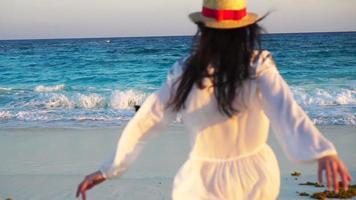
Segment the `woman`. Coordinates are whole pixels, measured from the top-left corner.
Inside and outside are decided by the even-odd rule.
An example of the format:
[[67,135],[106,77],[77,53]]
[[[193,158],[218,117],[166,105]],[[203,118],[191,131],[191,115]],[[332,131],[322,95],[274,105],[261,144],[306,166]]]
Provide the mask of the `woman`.
[[338,181],[342,181],[344,189],[348,188],[351,177],[346,167],[337,155],[335,147],[316,128],[305,113],[294,100],[287,84],[279,74],[271,55],[268,51],[255,50],[259,42],[260,27],[256,24],[259,20],[256,14],[246,12],[246,2],[242,0],[205,0],[202,12],[193,13],[189,16],[199,27],[196,47],[190,56],[175,63],[162,87],[148,98],[124,130],[112,158],[97,171],[87,176],[78,187],[77,196],[82,195],[83,199],[87,190],[104,181],[122,175],[135,159],[148,137],[174,119],[177,112],[181,112],[183,122],[188,130],[191,140],[191,151],[189,157],[175,177],[172,195],[172,199],[246,199],[250,200],[267,199],[277,199],[279,191],[280,179],[278,164],[273,152],[266,142],[270,123],[279,141],[289,158],[295,161],[318,161],[318,175],[320,183],[325,172],[328,186],[338,192],[339,188]]

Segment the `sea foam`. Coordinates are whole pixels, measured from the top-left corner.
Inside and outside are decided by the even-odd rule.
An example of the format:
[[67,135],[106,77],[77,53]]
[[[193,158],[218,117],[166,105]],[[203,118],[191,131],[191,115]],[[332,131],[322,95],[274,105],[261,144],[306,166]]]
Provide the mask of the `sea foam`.
[[0,87],[0,91],[8,91],[12,90],[12,88],[2,87]]
[[0,119],[4,120],[11,119],[13,117],[10,111],[0,111]]
[[73,108],[75,107],[75,103],[69,99],[66,95],[62,94],[55,94],[46,102],[46,106],[48,109],[59,108]]
[[46,86],[42,85],[36,86],[35,91],[38,92],[53,92],[63,90],[65,86],[64,84],[59,84],[61,85],[50,86]]

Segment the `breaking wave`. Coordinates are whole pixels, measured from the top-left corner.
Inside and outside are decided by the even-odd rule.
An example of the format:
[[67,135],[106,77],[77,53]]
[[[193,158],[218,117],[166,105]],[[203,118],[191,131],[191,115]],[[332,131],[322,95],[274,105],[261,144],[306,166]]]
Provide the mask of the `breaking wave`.
[[338,89],[325,89],[317,88],[306,90],[308,89],[302,88],[295,88],[297,87],[293,88],[292,89],[294,96],[294,98],[302,105],[317,105],[321,106],[342,105],[355,105],[356,103],[356,88],[352,89],[336,88]]
[[134,105],[141,105],[147,97],[148,93],[143,92],[134,90],[114,90],[107,93],[102,94],[96,93],[90,93],[86,94],[75,92],[64,92],[59,93],[55,92],[49,93],[42,93],[27,101],[17,103],[20,107],[39,109],[43,108],[48,109],[76,109],[80,108],[87,109],[121,109],[126,110],[133,109]]
[[126,91],[114,91],[112,95],[111,94],[110,106],[111,108],[120,109],[126,109],[131,108],[135,105],[141,105],[146,98],[147,98],[147,94],[146,94],[142,92],[138,92],[133,90],[130,90]]
[[79,103],[80,107],[87,108],[85,109],[98,108],[103,107],[104,103],[104,98],[101,96],[97,94],[92,94],[86,95],[80,94],[79,97]]
[[[146,92],[131,89],[127,90],[119,90],[104,88],[89,88],[78,90],[70,90],[73,88],[67,88],[64,91],[64,84],[51,87],[37,86],[35,90],[26,90],[20,95],[29,95],[25,98],[13,99],[10,103],[0,107],[0,123],[9,123],[13,121],[21,124],[24,121],[42,124],[51,123],[63,124],[61,123],[76,123],[95,122],[95,124],[112,123],[117,125],[130,119],[135,113],[134,105],[141,105],[150,94]],[[340,88],[335,89],[327,88],[313,88],[291,87],[294,97],[299,104],[304,108],[315,124],[322,125],[356,125],[356,118],[355,114],[356,104],[356,89]],[[181,116],[177,116],[176,122],[181,123]],[[10,91],[10,96],[13,89],[7,88],[6,91]]]

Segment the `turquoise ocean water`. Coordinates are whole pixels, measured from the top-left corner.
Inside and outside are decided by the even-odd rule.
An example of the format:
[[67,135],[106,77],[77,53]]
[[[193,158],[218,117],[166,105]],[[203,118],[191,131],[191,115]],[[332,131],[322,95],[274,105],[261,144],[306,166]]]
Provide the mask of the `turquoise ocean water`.
[[[148,95],[158,88],[165,79],[167,72],[176,60],[189,54],[192,37],[188,36],[174,37],[109,38],[90,39],[30,40],[8,41],[0,41],[0,127],[71,127],[114,126],[122,124],[131,118],[135,112],[131,104],[141,104]],[[311,33],[289,34],[274,34],[264,35],[262,47],[272,52],[281,73],[290,86],[298,103],[303,107],[316,124],[329,125],[356,125],[356,31],[345,33]]]

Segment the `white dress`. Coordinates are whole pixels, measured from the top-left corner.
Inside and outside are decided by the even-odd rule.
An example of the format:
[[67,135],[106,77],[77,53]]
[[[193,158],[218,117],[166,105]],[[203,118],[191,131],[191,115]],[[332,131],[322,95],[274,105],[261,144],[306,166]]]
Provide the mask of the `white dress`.
[[[186,101],[186,107],[181,112],[183,122],[189,134],[191,147],[189,158],[180,169],[175,177],[172,194],[174,200],[260,200],[272,200],[278,197],[280,182],[280,177],[278,163],[272,150],[266,143],[270,123],[278,140],[288,157],[294,161],[311,161],[327,155],[337,154],[335,146],[319,132],[305,113],[295,101],[288,86],[279,73],[273,61],[271,54],[267,51],[262,51],[256,62],[251,63],[251,71],[255,74],[254,78],[245,81],[241,90],[233,105],[241,111],[230,119],[219,112],[217,106],[212,87],[200,89],[193,87]],[[177,61],[169,72],[167,80],[159,90],[147,98],[140,109],[125,128],[119,140],[111,159],[101,165],[100,170],[107,179],[120,176],[128,169],[143,147],[149,136],[167,126],[177,115],[165,106],[175,86],[173,82],[182,74],[183,61]],[[212,83],[207,77],[203,84],[208,85]]]

